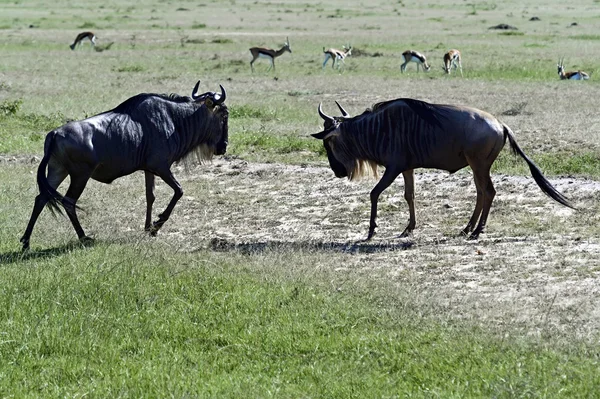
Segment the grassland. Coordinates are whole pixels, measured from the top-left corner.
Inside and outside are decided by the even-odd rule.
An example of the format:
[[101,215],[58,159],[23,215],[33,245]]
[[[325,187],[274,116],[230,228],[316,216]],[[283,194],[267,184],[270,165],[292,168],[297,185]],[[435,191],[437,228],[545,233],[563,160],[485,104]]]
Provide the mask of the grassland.
[[[320,2],[189,1],[83,2],[59,0],[51,3],[35,1],[0,3],[0,355],[0,397],[456,397],[596,397],[598,393],[600,232],[600,125],[597,72],[600,50],[597,1],[569,5],[556,1],[464,3],[447,0],[428,1]],[[230,112],[230,144],[227,157],[187,171],[175,168],[186,194],[156,240],[142,232],[144,205],[143,177],[135,173],[108,186],[91,181],[81,199],[83,228],[97,239],[94,246],[80,247],[67,220],[44,211],[33,234],[31,252],[20,253],[19,242],[37,192],[34,177],[46,132],[66,121],[98,114],[141,92],[188,94],[199,78],[205,91],[226,87]],[[375,102],[396,97],[414,97],[434,102],[472,105],[497,115],[516,132],[519,143],[561,191],[574,200],[579,211],[564,210],[542,195],[522,163],[504,150],[493,169],[497,193],[485,237],[471,243],[456,235],[473,211],[474,187],[468,171],[450,175],[422,170],[417,175],[417,229],[413,238],[399,239],[407,213],[400,181],[380,198],[379,233],[371,243],[364,243],[372,181],[350,183],[333,178],[319,143],[308,135],[319,130],[318,102],[333,115],[335,99],[356,114]],[[293,52],[276,59],[276,71],[267,73],[267,62],[257,61],[251,74],[249,46],[279,47],[287,36]],[[323,48],[347,44],[355,49],[343,73],[321,68]],[[431,73],[399,72],[401,51],[411,48],[424,52],[432,64]],[[464,77],[442,74],[442,54],[451,47],[463,52]],[[592,72],[590,82],[559,82],[555,65],[564,56],[566,68]],[[81,30],[94,30],[104,51],[93,51],[86,42],[75,52],[67,47]],[[165,206],[172,192],[159,182],[155,210]],[[515,32],[488,29],[502,22],[518,27]]]

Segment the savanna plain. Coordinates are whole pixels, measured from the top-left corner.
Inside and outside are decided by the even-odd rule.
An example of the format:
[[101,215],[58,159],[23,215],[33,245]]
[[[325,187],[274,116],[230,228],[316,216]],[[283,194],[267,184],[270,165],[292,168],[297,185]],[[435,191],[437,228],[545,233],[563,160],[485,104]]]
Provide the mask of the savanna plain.
[[[600,2],[586,0],[567,4],[557,1],[308,1],[298,2],[218,1],[56,1],[0,1],[0,397],[7,397],[405,397],[600,397],[600,105],[597,69],[600,64]],[[144,92],[189,94],[199,78],[202,91],[227,88],[230,141],[227,154],[209,163],[173,166],[185,193],[157,238],[143,232],[145,205],[143,173],[135,173],[106,185],[91,180],[79,202],[82,225],[95,244],[80,246],[68,220],[44,210],[34,231],[29,252],[20,252],[20,241],[38,191],[35,176],[46,133],[70,120],[82,119],[110,109],[135,94]],[[416,172],[417,227],[411,237],[399,238],[409,216],[400,178],[379,199],[378,234],[366,243],[372,178],[354,182],[334,178],[320,141],[309,137],[323,128],[316,106],[322,101],[325,113],[339,115],[334,99],[355,115],[377,102],[402,97],[477,107],[497,116],[515,131],[518,143],[577,209],[564,208],[541,193],[523,162],[505,148],[491,171],[497,193],[484,235],[472,242],[459,235],[476,203],[471,170],[454,173],[423,169]],[[288,37],[292,51],[276,59],[274,72],[261,59],[250,73],[250,46],[279,48]],[[323,47],[354,47],[342,70],[323,68]],[[414,63],[400,74],[400,54],[409,48],[426,54],[432,71],[417,73]],[[464,76],[442,73],[442,55],[451,47],[462,51]],[[566,69],[591,72],[590,81],[560,81],[555,64],[563,57]],[[85,42],[73,52],[68,48],[77,34],[91,29],[98,36],[96,50]],[[155,215],[165,207],[173,191],[158,181]],[[506,23],[518,29],[488,29]]]

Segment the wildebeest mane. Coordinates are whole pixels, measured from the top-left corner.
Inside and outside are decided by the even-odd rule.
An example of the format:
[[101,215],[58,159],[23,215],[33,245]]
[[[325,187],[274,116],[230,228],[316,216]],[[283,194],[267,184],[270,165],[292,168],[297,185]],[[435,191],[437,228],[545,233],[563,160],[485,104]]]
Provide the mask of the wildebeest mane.
[[141,93],[130,98],[126,100],[113,109],[112,112],[121,113],[129,113],[139,106],[139,104],[151,97],[155,98],[159,98],[164,100],[171,101],[177,103],[187,103],[194,102],[192,98],[185,96],[181,96],[175,93],[167,94]]
[[445,117],[440,109],[435,107],[431,104],[424,101],[407,98],[400,98],[376,103],[361,114],[351,119],[363,117],[370,114],[375,113],[397,102],[404,102],[410,109],[412,111],[422,119],[432,125],[441,128],[444,126],[442,122]]

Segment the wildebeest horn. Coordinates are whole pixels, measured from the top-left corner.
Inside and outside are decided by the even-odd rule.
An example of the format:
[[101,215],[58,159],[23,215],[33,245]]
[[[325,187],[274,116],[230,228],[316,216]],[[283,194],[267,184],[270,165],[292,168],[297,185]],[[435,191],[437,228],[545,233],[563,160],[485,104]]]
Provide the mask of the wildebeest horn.
[[339,101],[335,101],[335,102],[343,116],[344,117],[348,117],[350,116],[348,112],[337,102]]
[[333,122],[334,119],[331,117],[323,113],[322,108],[322,103],[319,103],[318,110],[319,114],[321,117],[323,119],[327,121]]
[[216,95],[213,97],[215,97],[214,104],[217,105],[221,104],[225,101],[226,97],[226,92],[223,86],[221,85],[220,84],[221,93],[218,98],[217,100]]
[[201,81],[199,79],[195,86],[193,90],[192,91],[192,97],[195,101],[198,97],[201,97],[196,95],[198,89]]

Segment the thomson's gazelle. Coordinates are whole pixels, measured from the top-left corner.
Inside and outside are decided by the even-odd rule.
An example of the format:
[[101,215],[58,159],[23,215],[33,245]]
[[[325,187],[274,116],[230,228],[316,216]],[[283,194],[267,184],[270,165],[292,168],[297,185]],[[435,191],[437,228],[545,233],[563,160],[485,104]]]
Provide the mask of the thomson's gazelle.
[[558,70],[558,74],[561,80],[587,80],[591,77],[587,73],[580,70],[576,71],[565,72],[563,63],[565,59],[560,59],[558,62],[557,66]]
[[351,45],[343,46],[343,51],[333,48],[325,49],[327,48],[323,47],[323,53],[325,54],[325,58],[322,67],[323,70],[330,59],[332,59],[332,68],[336,69],[335,68],[337,64],[338,71],[341,68],[342,64],[345,64],[344,60],[346,57],[351,55],[352,47]]
[[404,52],[403,51],[402,56],[403,63],[401,66],[401,70],[402,74],[405,71],[406,67],[409,62],[415,62],[417,65],[417,72],[419,72],[419,66],[421,65],[425,71],[429,71],[430,67],[428,64],[424,55],[416,51],[408,50]]
[[80,45],[83,40],[88,39],[93,47],[94,46],[96,45],[96,37],[94,33],[90,31],[86,31],[78,34],[74,41],[70,46],[71,50],[74,50],[76,46]]
[[463,76],[461,60],[461,54],[459,50],[455,49],[452,49],[445,53],[443,58],[444,62],[443,70],[449,75],[452,69],[456,70],[458,66],[460,70],[461,76]]
[[274,64],[274,58],[281,56],[285,51],[292,53],[290,46],[288,38],[286,36],[286,41],[282,48],[278,50],[260,47],[253,47],[249,49],[253,58],[250,63],[252,72],[254,71],[253,64],[258,58],[265,58],[269,60],[271,64],[267,71],[268,71],[272,68],[275,69]]

